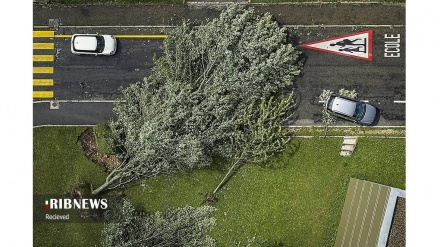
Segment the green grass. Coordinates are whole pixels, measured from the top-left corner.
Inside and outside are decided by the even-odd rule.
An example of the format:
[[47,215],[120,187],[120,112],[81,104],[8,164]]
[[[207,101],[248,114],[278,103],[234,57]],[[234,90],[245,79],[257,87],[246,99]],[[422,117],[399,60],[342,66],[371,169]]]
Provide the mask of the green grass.
[[38,247],[73,247],[96,246],[101,246],[99,242],[100,238],[101,231],[103,227],[103,223],[88,223],[84,224],[74,223],[34,223],[33,240],[33,246]]
[[[50,194],[59,195],[63,195],[70,192],[71,187],[81,180],[86,184],[92,182],[95,186],[97,181],[105,181],[105,174],[102,168],[89,161],[83,154],[80,142],[77,142],[77,138],[85,129],[85,127],[43,127],[33,129],[34,145],[33,150],[34,154],[33,175],[33,193],[36,195],[46,195]],[[34,246],[94,246],[99,244],[99,236],[103,225],[94,223],[81,224],[75,223],[34,223]]]
[[[296,2],[330,2],[335,3],[346,2],[348,1],[342,0],[318,0],[314,1],[310,0],[251,0],[251,3],[277,3]],[[405,3],[406,0],[353,0],[349,2],[375,2],[394,3]]]
[[91,4],[95,3],[116,4],[138,4],[142,3],[163,4],[169,4],[184,3],[184,1],[182,0],[91,0],[93,1],[85,0],[50,0],[50,3],[55,4]]
[[93,127],[94,132],[96,141],[96,145],[99,152],[102,153],[110,154],[114,154],[115,152],[112,148],[112,147],[108,142],[108,136],[110,132],[111,131],[109,126],[104,124],[98,124]]
[[[264,166],[244,165],[218,193],[219,201],[214,205],[218,209],[214,215],[218,222],[211,234],[217,241],[218,246],[244,246],[248,238],[255,236],[283,243],[287,246],[333,246],[334,241],[341,214],[349,179],[353,177],[405,189],[405,139],[390,139],[360,138],[354,156],[347,158],[338,155],[342,139],[338,138],[294,138],[285,152],[277,156],[269,163]],[[86,128],[58,127],[34,128],[34,193],[66,193],[79,178],[96,186],[104,181],[106,175],[100,167],[89,162],[82,153],[80,145],[75,139]],[[213,190],[227,172],[227,163],[219,160],[214,166],[186,174],[182,173],[148,179],[134,183],[126,188],[126,193],[138,210],[153,212],[188,205],[199,206],[203,198],[202,194]],[[71,246],[73,242],[79,246],[99,246],[99,240],[102,224],[34,224],[34,246]]]
[[[150,3],[159,3],[164,4],[164,3],[168,4],[183,3],[186,1],[182,0],[95,0],[91,1],[85,0],[50,0],[50,3],[57,4],[87,4],[96,3],[119,4],[127,4]],[[251,3],[275,3],[296,2],[314,2],[310,0],[251,0]],[[405,3],[405,0],[353,0],[350,2],[375,2],[396,3]],[[346,2],[343,0],[328,0],[322,1],[318,0],[317,2],[335,2],[333,3]]]
[[[334,127],[330,126],[328,130],[327,136],[367,136],[371,137],[375,136],[398,137],[406,137],[406,127],[395,127],[391,128],[387,127],[366,127],[360,126],[340,128],[341,127]],[[324,136],[325,131],[325,127],[314,126],[316,127],[297,127],[286,129],[287,133],[291,133],[295,136],[314,136],[318,137],[320,136]]]
[[[338,153],[342,140],[337,138],[324,139],[320,138],[304,139],[297,138],[291,142],[288,149],[263,168],[258,166],[246,165],[239,171],[219,193],[219,200],[215,205],[218,209],[215,214],[217,225],[212,234],[216,239],[219,246],[236,246],[241,242],[242,247],[247,240],[255,235],[270,240],[275,240],[289,246],[333,246],[350,176],[405,189],[405,139],[383,139],[361,138],[354,156],[349,158],[339,157]],[[142,186],[133,187],[128,191],[128,195],[138,208],[151,212],[187,205],[198,206],[203,198],[199,193],[213,190],[226,171],[219,169],[203,169],[186,175],[178,174],[166,177],[162,176],[144,181]]]

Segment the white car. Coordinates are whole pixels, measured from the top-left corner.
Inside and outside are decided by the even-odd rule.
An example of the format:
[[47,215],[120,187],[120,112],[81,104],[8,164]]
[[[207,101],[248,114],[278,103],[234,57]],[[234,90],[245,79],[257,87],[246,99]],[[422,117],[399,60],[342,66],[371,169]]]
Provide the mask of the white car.
[[89,55],[111,55],[115,54],[117,47],[117,42],[115,37],[111,35],[87,34],[74,34],[71,39],[71,50],[73,54],[82,55],[82,54]]
[[340,95],[332,94],[328,99],[325,106],[326,112],[332,115],[363,125],[372,125],[375,121],[378,116],[378,109],[374,106],[370,104],[354,99]]

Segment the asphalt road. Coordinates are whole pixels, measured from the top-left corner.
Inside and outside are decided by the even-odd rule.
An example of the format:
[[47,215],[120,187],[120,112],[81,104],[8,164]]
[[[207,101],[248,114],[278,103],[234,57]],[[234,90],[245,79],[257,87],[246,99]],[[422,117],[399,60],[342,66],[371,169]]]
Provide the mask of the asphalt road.
[[[207,4],[174,4],[170,5],[150,4],[116,5],[105,5],[101,4],[95,5],[42,5],[34,4],[33,26],[47,26],[49,18],[61,18],[64,26],[124,26],[137,25],[166,26],[180,24],[182,19],[201,21],[218,17],[220,4],[211,3]],[[245,6],[254,6],[256,13],[271,13],[281,25],[308,25],[313,24],[336,25],[366,25],[370,24],[381,25],[405,25],[405,4],[373,3],[316,3],[268,4],[249,4]]]
[[42,101],[33,104],[33,126],[60,125],[94,125],[98,123],[102,123],[115,116],[112,111],[113,103],[109,102],[68,102],[62,101],[58,103],[58,109],[50,109],[50,103],[46,101]]
[[[382,5],[378,4],[352,5],[348,4],[319,6],[305,5],[268,6],[260,5],[256,6],[257,11],[270,11],[281,23],[290,27],[289,32],[294,38],[290,41],[299,44],[366,30],[373,30],[373,58],[372,62],[301,48],[307,57],[304,75],[295,82],[298,107],[296,114],[290,124],[298,126],[307,125],[319,125],[322,107],[317,98],[323,89],[337,90],[341,88],[356,89],[359,98],[370,101],[381,109],[381,118],[378,125],[395,126],[405,126],[405,85],[405,50],[404,5]],[[140,80],[150,72],[154,55],[160,55],[161,39],[127,38],[118,39],[118,51],[113,57],[78,56],[70,54],[70,38],[55,38],[54,80],[53,92],[57,99],[70,101],[87,100],[83,103],[61,102],[59,110],[49,110],[49,103],[34,103],[34,126],[52,124],[94,124],[107,121],[113,115],[111,102],[95,102],[104,100],[111,101],[121,96],[119,88]],[[179,5],[168,8],[158,5],[140,5],[135,8],[127,6],[105,6],[51,7],[34,5],[34,29],[48,29],[43,27],[50,18],[62,18],[64,26],[58,29],[57,34],[88,33],[133,34],[153,34],[166,33],[168,28],[146,27],[150,25],[174,25],[177,20],[187,16],[197,19],[211,18],[217,16],[219,11],[212,7],[190,6]],[[400,58],[384,58],[385,34],[400,34]],[[353,125],[341,120],[337,125]],[[109,13],[117,13],[113,18],[109,18]],[[126,18],[120,17],[121,13],[126,13]],[[153,13],[146,20],[146,13]],[[384,10],[388,14],[379,16]],[[315,26],[317,19],[321,25]],[[104,25],[117,25],[110,28]]]

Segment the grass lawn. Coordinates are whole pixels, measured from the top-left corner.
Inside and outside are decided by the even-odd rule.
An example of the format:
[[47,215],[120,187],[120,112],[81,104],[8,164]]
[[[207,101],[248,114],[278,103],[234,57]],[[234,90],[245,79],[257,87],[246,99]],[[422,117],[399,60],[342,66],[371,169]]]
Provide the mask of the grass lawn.
[[[293,139],[286,151],[277,157],[265,168],[249,165],[243,167],[219,193],[219,200],[215,205],[218,209],[215,214],[217,225],[212,234],[219,246],[237,246],[241,241],[241,247],[250,238],[255,236],[283,243],[287,246],[333,246],[350,176],[405,189],[405,139],[382,139],[364,138],[360,139],[354,156],[349,158],[340,157],[338,154],[342,139],[336,138],[323,138]],[[202,199],[201,193],[213,190],[226,171],[218,165],[216,169],[205,169],[183,175],[163,176],[147,180],[128,190],[128,195],[136,206],[149,212],[162,211],[169,207],[177,207],[189,204],[195,206],[199,205]]]
[[[105,180],[105,174],[102,169],[88,160],[83,154],[80,142],[77,142],[77,138],[85,129],[85,127],[42,127],[34,129],[33,166],[33,194],[43,196],[48,194],[59,195],[63,195],[69,192],[72,186],[77,183],[80,179],[86,183]],[[34,246],[95,246],[99,241],[100,232],[103,226],[102,224],[90,223],[85,224],[71,223],[34,223],[34,234],[33,238]]]
[[[50,3],[61,4],[84,4],[99,3],[122,4],[152,3],[171,4],[180,3],[185,3],[185,0],[92,0],[94,1],[86,0],[51,0]],[[251,0],[251,3],[276,3],[297,2],[314,2],[310,0]],[[375,0],[351,0],[351,2],[374,2],[397,3],[405,3],[406,0],[383,0],[379,1]],[[319,1],[319,0],[315,2],[335,2],[333,3],[346,2],[343,0],[333,0]]]
[[[348,1],[342,0],[319,0],[315,1],[309,0],[251,0],[251,3],[277,3],[296,2],[330,2],[335,3],[346,2]],[[348,2],[375,2],[394,3],[404,3],[407,1],[405,0],[352,0]]]
[[59,4],[91,4],[95,3],[116,4],[137,4],[141,3],[160,4],[169,4],[184,3],[184,1],[182,0],[90,0],[50,0],[50,3]]
[[[276,157],[264,167],[245,165],[218,193],[219,201],[214,205],[218,209],[214,215],[218,222],[211,234],[217,241],[218,246],[244,246],[248,238],[255,236],[284,243],[287,246],[332,246],[339,222],[349,178],[354,177],[405,189],[405,139],[388,139],[360,138],[354,156],[347,158],[338,156],[342,138],[296,138],[292,140],[287,150]],[[82,127],[45,127],[34,129],[34,193],[66,193],[81,175],[82,181],[98,184],[105,180],[105,175],[102,169],[87,161],[76,138],[86,128]],[[169,207],[173,208],[188,205],[199,206],[203,198],[202,194],[213,190],[226,172],[227,166],[226,162],[218,161],[216,165],[186,174],[176,174],[169,176],[162,176],[134,183],[125,190],[137,209],[149,212],[162,211]],[[34,246],[53,246],[61,240],[68,246],[75,242],[80,246],[94,246],[99,244],[101,224],[34,224]]]
[[[342,127],[329,126],[327,136],[367,136],[371,137],[375,136],[384,137],[382,136],[391,137],[405,137],[406,133],[406,127],[395,127],[391,128],[387,127],[370,127],[358,126],[348,127],[340,128]],[[295,136],[308,136],[323,137],[325,134],[325,127],[320,127],[314,126],[312,127],[305,127],[289,128],[286,133],[291,134]]]

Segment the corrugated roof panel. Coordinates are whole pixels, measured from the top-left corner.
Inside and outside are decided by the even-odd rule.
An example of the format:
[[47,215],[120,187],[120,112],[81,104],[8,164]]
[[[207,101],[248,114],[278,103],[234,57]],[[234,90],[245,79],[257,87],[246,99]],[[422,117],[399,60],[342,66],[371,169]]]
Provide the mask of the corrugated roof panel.
[[355,246],[362,247],[376,247],[379,236],[384,214],[387,204],[390,191],[390,187],[366,181],[351,178],[350,181],[339,226],[337,235],[335,241],[335,247],[351,247]]

